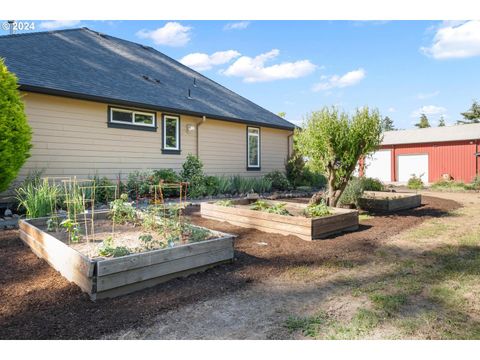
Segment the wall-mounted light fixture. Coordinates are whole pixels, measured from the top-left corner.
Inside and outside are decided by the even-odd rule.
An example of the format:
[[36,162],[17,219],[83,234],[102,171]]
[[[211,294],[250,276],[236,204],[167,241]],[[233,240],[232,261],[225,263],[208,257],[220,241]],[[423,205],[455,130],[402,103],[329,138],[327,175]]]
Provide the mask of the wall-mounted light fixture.
[[189,134],[194,133],[196,129],[195,125],[193,124],[187,124],[186,127],[186,132]]

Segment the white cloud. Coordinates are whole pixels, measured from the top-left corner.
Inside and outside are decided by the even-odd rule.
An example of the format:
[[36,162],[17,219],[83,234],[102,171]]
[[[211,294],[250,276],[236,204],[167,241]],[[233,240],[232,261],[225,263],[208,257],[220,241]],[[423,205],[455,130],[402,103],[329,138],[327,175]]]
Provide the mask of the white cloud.
[[281,53],[278,49],[274,49],[266,53],[261,54],[253,58],[247,56],[243,56],[238,59],[225,70],[220,73],[229,76],[242,77],[244,82],[250,83],[271,81],[283,79],[292,79],[305,76],[311,73],[315,70],[316,66],[308,60],[301,60],[293,62],[286,62],[269,66],[265,66],[266,62],[275,58]]
[[177,22],[167,22],[163,27],[152,30],[147,30],[143,29],[137,32],[136,35],[141,38],[151,39],[155,44],[160,45],[164,45],[168,46],[177,47],[185,46],[190,40],[191,31],[191,27],[184,26]]
[[181,63],[194,69],[198,71],[210,70],[213,66],[225,64],[229,62],[233,59],[241,55],[238,51],[234,50],[228,50],[226,51],[222,51],[216,52],[210,55],[203,53],[192,53],[185,56],[180,60]]
[[389,107],[388,109],[388,113],[389,112],[391,113],[396,112],[396,108],[392,107]]
[[329,76],[322,76],[321,79],[325,81],[323,81],[314,85],[312,89],[314,91],[321,91],[328,90],[334,88],[342,88],[352,86],[358,83],[365,78],[366,74],[365,69],[360,68],[349,72],[341,76],[337,75]]
[[436,91],[429,93],[421,93],[417,94],[416,98],[422,100],[431,98],[436,96],[439,95],[440,91],[436,90],[438,91]]
[[428,116],[431,115],[444,115],[444,117],[447,110],[447,109],[443,107],[439,106],[431,105],[428,105],[424,106],[420,107],[422,108],[417,109],[412,112],[411,117],[417,118],[422,114],[424,114]]
[[445,23],[437,30],[430,47],[421,47],[420,50],[426,55],[431,56],[436,59],[460,58],[464,58],[476,56],[480,56],[480,21],[468,21],[463,23],[453,22]]
[[40,28],[48,30],[52,30],[62,28],[74,27],[80,24],[80,20],[55,20],[51,21],[44,21],[40,23]]
[[250,22],[248,21],[241,21],[239,22],[229,23],[224,26],[224,30],[241,30],[245,29],[249,26]]

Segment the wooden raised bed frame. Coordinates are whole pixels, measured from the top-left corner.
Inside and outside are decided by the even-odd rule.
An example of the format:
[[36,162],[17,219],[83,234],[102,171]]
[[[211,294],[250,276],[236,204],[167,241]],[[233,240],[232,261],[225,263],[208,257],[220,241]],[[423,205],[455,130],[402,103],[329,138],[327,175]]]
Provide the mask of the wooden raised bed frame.
[[382,212],[390,212],[414,208],[421,205],[421,195],[412,193],[381,192],[366,191],[364,194],[368,196],[360,197],[358,203],[360,208],[364,210]]
[[94,300],[103,298],[114,297],[157,285],[174,278],[186,276],[193,273],[199,272],[218,264],[231,261],[234,255],[233,242],[235,236],[218,232],[221,237],[200,242],[181,245],[171,248],[155,250],[142,253],[138,253],[116,258],[96,258],[92,259],[82,254],[51,235],[41,230],[36,226],[43,226],[48,218],[19,220],[20,238],[39,257],[44,259],[67,279],[76,284]]
[[[336,208],[332,208],[333,214],[328,216],[313,218],[309,218],[301,216],[290,216],[273,214],[262,211],[251,210],[246,208],[229,207],[218,205],[212,202],[201,203],[201,217],[221,221],[225,221],[238,226],[257,229],[265,232],[296,236],[304,240],[313,240],[325,238],[334,234],[346,231],[353,231],[358,229],[359,223],[357,210]],[[241,199],[232,201],[234,205],[248,205],[256,200]],[[306,204],[293,203],[288,202],[287,207],[294,208],[301,210],[306,209]],[[283,202],[267,200],[273,204]]]

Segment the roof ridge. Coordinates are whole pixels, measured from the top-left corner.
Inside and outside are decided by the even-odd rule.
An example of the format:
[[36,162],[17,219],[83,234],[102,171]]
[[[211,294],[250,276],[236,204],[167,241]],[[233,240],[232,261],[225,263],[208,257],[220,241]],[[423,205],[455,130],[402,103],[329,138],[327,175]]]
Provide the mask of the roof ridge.
[[87,30],[92,31],[92,30],[86,27],[81,27],[79,28],[59,29],[55,30],[35,31],[31,32],[17,33],[12,34],[0,35],[0,38],[8,38],[24,36],[41,35],[57,33],[64,32],[76,31]]

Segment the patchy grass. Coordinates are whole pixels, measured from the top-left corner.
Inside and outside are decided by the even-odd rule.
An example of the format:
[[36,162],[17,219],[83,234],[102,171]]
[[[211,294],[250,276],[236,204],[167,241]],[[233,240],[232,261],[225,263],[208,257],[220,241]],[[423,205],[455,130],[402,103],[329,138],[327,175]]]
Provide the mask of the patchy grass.
[[374,218],[374,215],[369,213],[360,213],[359,216],[359,221],[364,221],[369,220]]
[[370,299],[372,302],[375,308],[383,313],[388,316],[392,316],[399,310],[402,305],[406,304],[407,300],[407,295],[402,293],[389,295],[387,294],[375,293],[370,295]]

